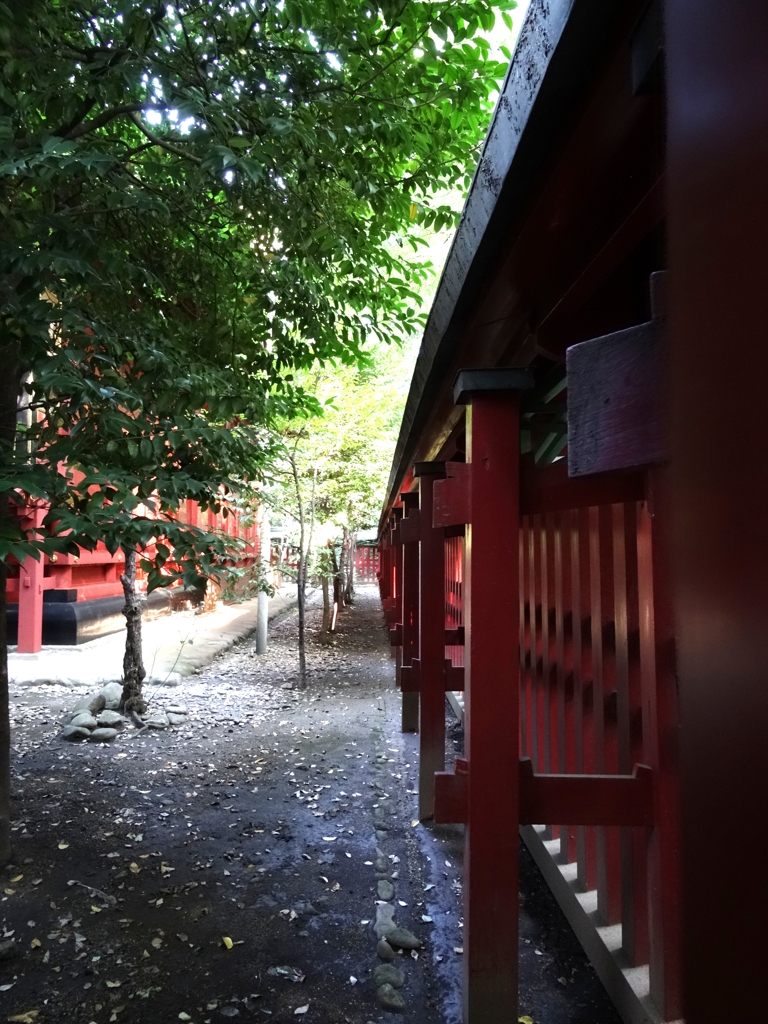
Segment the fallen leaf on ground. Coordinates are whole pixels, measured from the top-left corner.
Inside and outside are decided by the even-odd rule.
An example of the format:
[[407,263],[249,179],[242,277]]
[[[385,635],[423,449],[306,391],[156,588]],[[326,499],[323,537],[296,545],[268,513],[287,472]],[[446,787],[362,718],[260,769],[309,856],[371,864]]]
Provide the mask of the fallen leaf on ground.
[[68,848],[69,847],[69,843],[63,841],[58,844],[58,849],[60,850],[64,850]]
[[132,862],[129,866],[129,869],[132,873],[137,874],[142,870],[136,862]]
[[16,883],[20,882],[23,878],[23,874],[19,874],[11,879],[11,883]]
[[294,1011],[294,1015],[299,1015],[307,1013],[309,1008],[309,1004],[299,1007]]
[[225,947],[230,951],[233,947],[233,942],[230,937],[224,936],[221,941]]
[[39,1014],[39,1010],[31,1010],[9,1017],[8,1020],[17,1024],[32,1024]]
[[518,1020],[519,1024],[534,1024],[533,1019],[529,1016],[525,1015],[519,1017]]

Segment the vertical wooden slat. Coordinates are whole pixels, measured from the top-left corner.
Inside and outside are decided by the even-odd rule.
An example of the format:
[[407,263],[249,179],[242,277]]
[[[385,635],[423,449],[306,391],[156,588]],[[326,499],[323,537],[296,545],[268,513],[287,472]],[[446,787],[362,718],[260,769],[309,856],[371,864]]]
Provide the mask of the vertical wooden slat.
[[[595,772],[595,750],[593,713],[594,707],[592,621],[592,571],[590,547],[590,509],[580,509],[579,514],[580,576],[576,583],[581,589],[581,601],[582,617],[580,621],[583,688],[582,693],[583,716],[582,721],[583,749],[583,765],[581,770],[588,775]],[[593,826],[583,828],[584,862],[584,887],[589,890],[597,887],[596,831]]]
[[529,691],[530,699],[528,707],[529,715],[530,753],[535,770],[540,772],[539,709],[538,659],[539,636],[537,606],[537,561],[535,555],[536,550],[537,520],[536,516],[530,516],[528,522],[528,567],[529,609],[529,670],[530,682]]
[[675,647],[675,623],[668,564],[660,522],[664,509],[664,472],[656,471],[651,476],[654,499],[654,516],[646,503],[641,506],[638,516],[637,545],[640,645],[640,679],[643,714],[644,759],[654,771],[654,815],[657,824],[650,833],[648,845],[648,881],[650,990],[653,1000],[668,1020],[682,1015],[679,829],[679,778],[677,725],[678,719]]
[[[582,515],[578,510],[567,513],[570,544],[571,598],[572,636],[573,694],[572,699],[573,709],[574,763],[575,773],[583,773],[585,769],[584,746],[584,692],[582,626],[583,607],[582,596],[581,520]],[[586,841],[584,828],[580,825],[576,830],[577,881],[580,889],[585,891],[588,887],[586,860]]]
[[[403,666],[410,666],[419,656],[419,546],[417,541],[410,541],[401,545],[402,571],[402,638],[401,661]],[[403,732],[417,732],[419,725],[419,691],[408,691],[402,693],[401,726]],[[415,511],[418,504],[418,497],[414,495],[410,507]]]
[[[633,732],[633,712],[638,706],[636,652],[630,650],[630,645],[637,632],[637,588],[636,517],[634,505],[613,505],[613,556],[615,651],[618,731],[618,771],[623,774],[630,774],[636,761],[641,760],[639,746]],[[621,832],[621,874],[622,946],[631,965],[647,963],[648,952],[644,841],[643,830],[624,828]]]
[[[592,722],[594,761],[594,771],[599,774],[611,771],[612,756],[611,747],[612,742],[611,727],[606,722],[606,699],[610,691],[610,670],[607,665],[610,655],[606,652],[604,642],[612,616],[613,610],[609,603],[612,588],[610,584],[611,560],[610,506],[589,509],[590,585],[591,637],[592,659]],[[619,836],[615,828],[609,829],[601,826],[596,829],[598,913],[602,924],[611,924],[620,920]]]
[[419,723],[420,743],[419,776],[419,816],[423,821],[434,815],[434,775],[445,768],[445,604],[444,600],[445,570],[444,530],[432,527],[434,480],[445,471],[442,463],[422,463],[418,476],[419,486],[419,671],[420,693]]
[[522,755],[531,756],[530,687],[530,611],[528,577],[528,517],[522,517],[520,522],[519,539],[519,560],[520,656],[520,733],[521,737],[520,750]]
[[541,626],[540,657],[536,662],[540,665],[539,684],[541,697],[540,720],[542,748],[540,754],[540,772],[547,773],[552,771],[551,742],[550,730],[551,720],[550,650],[549,608],[550,602],[550,564],[548,538],[549,529],[548,516],[542,515],[538,520],[538,541],[539,555]]
[[[570,514],[562,513],[555,516],[554,535],[555,602],[556,664],[558,760],[556,770],[561,773],[573,773],[575,769],[575,757],[573,699],[572,593],[570,555]],[[563,862],[570,863],[576,859],[576,827],[560,825],[560,857]],[[570,619],[571,628],[566,628]]]

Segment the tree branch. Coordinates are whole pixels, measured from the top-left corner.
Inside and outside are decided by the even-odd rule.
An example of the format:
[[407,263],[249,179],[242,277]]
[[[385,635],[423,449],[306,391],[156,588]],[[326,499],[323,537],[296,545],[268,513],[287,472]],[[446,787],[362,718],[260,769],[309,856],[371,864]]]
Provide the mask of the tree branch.
[[99,129],[115,119],[127,114],[132,114],[145,108],[146,104],[138,103],[132,103],[119,106],[106,111],[87,122],[78,125],[61,136],[64,140],[71,141]]
[[170,153],[192,162],[198,166],[202,166],[202,160],[198,157],[171,143],[167,142],[147,129],[138,116],[134,112],[128,116],[134,125],[142,132],[149,141]]

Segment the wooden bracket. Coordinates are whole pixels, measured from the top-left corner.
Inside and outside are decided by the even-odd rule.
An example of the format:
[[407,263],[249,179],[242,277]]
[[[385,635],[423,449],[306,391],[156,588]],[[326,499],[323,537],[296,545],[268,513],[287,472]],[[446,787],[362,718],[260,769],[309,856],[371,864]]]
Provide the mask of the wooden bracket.
[[445,664],[445,688],[446,692],[453,692],[464,691],[465,687],[464,678],[464,668],[460,666],[454,666],[450,660],[446,659]]
[[418,693],[420,690],[420,663],[418,659],[414,659],[409,666],[403,665],[400,670],[400,688],[403,693]]
[[468,819],[468,762],[464,759],[457,758],[455,762],[455,771],[435,773],[434,819],[436,823],[466,823]]
[[644,467],[664,462],[668,453],[663,410],[663,320],[653,320],[639,326],[571,346],[567,351],[568,421],[568,470],[571,477]]
[[610,826],[614,825],[651,827],[654,823],[653,798],[653,772],[648,766],[636,765],[632,775],[535,775],[530,758],[521,758],[520,763],[520,824],[549,824]]
[[406,517],[400,521],[398,532],[400,543],[414,543],[418,542],[420,538],[421,518],[420,513],[418,509],[411,509]]
[[402,636],[403,627],[401,623],[396,623],[389,631],[389,641],[391,646],[398,647],[403,645],[403,634]]
[[465,643],[465,634],[464,627],[461,626],[453,629],[446,629],[445,634],[445,646],[463,646]]
[[446,478],[435,481],[433,504],[433,528],[439,528],[467,524],[470,519],[470,508],[471,464],[466,463],[448,462],[446,466]]

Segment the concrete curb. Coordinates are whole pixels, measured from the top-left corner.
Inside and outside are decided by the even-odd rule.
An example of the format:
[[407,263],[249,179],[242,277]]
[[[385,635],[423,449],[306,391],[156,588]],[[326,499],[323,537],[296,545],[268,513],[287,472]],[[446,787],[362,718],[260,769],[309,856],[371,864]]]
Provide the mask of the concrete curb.
[[[144,627],[144,658],[147,671],[146,684],[178,684],[184,678],[202,670],[216,658],[253,633],[257,625],[258,599],[252,599],[239,605],[225,605],[208,614],[198,615],[188,612],[175,613],[146,623]],[[27,685],[55,684],[76,687],[96,687],[121,678],[125,631],[121,631],[78,646],[48,646],[37,654],[28,655],[11,652],[9,656],[9,676],[12,683]],[[297,599],[295,588],[289,586],[270,600],[269,623],[280,621],[295,610]],[[314,603],[317,594],[309,591],[308,604]]]

